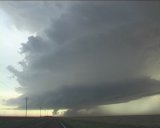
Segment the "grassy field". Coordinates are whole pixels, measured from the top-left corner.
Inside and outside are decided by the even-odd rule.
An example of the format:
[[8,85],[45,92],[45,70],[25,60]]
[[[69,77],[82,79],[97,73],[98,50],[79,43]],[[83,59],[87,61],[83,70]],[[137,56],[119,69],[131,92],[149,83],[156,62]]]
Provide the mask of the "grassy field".
[[64,124],[70,128],[160,128],[160,116],[156,115],[158,116],[118,116],[94,117],[79,117],[65,118],[61,119]]
[[42,118],[36,117],[26,117],[28,118],[22,117],[0,117],[0,128],[63,128],[57,123],[62,122],[66,127],[67,128],[160,128],[160,116],[156,115],[158,116],[116,116],[90,117],[40,117]]
[[14,128],[23,127],[28,125],[33,124],[33,125],[42,121],[47,120],[46,118],[37,118],[31,117],[27,118],[23,117],[0,117],[0,128]]

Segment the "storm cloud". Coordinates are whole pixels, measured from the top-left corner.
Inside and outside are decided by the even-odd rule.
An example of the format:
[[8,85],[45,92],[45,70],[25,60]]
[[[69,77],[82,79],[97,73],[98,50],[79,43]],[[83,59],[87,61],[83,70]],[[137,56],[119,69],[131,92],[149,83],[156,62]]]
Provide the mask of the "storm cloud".
[[125,102],[135,99],[160,93],[160,81],[154,78],[154,76],[159,69],[159,64],[160,42],[160,28],[159,3],[135,2],[91,2],[87,3],[79,2],[70,5],[66,12],[55,20],[55,18],[49,26],[44,29],[43,34],[29,37],[27,42],[22,44],[21,53],[25,55],[25,59],[20,62],[22,66],[23,70],[19,71],[10,66],[8,68],[16,77],[21,86],[18,90],[23,94],[20,98],[8,100],[8,103],[18,103],[20,107],[23,107],[20,100],[25,96],[30,97],[30,107],[35,109],[41,106],[49,108],[63,109],[61,108],[76,109],[91,108],[100,105],[113,104]]
[[40,1],[36,2],[32,1],[17,1],[19,2],[11,1],[4,2],[6,1],[0,3],[0,7],[11,17],[11,19],[15,24],[18,29],[25,31],[25,30],[29,30],[29,32],[34,32],[39,33],[41,32],[47,27],[64,12],[68,5],[66,4],[64,5],[65,2],[50,2]]

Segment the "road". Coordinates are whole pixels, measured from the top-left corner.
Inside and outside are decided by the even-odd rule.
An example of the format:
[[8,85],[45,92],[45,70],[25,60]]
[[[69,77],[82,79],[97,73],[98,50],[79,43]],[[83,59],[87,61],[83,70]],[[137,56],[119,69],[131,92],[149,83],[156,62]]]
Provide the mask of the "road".
[[59,119],[50,117],[45,117],[41,118],[18,118],[16,119],[12,118],[0,119],[0,128],[67,128],[64,125]]

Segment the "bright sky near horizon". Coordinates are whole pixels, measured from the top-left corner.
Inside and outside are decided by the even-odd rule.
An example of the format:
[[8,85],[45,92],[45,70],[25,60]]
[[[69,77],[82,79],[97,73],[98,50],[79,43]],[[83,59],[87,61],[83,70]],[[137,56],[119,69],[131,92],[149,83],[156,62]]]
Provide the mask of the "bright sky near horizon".
[[[0,2],[0,93],[0,115],[15,115],[20,116],[25,114],[24,108],[25,104],[25,96],[29,96],[29,116],[39,116],[39,108],[43,107],[42,115],[51,115],[54,108],[55,114],[59,113],[59,115],[63,114],[68,108],[67,115],[111,115],[160,114],[160,67],[159,63],[160,45],[160,23],[159,25],[160,18],[158,12],[160,4],[153,3],[149,4],[144,2],[138,3],[139,2],[124,3],[108,2],[104,3],[98,2],[93,4],[80,2],[68,2],[68,4],[53,2],[31,2]],[[16,107],[21,107],[18,109],[13,109]],[[19,62],[23,62],[20,66]]]
[[21,94],[16,91],[16,88],[20,86],[18,82],[14,79],[13,80],[13,75],[11,75],[7,69],[7,66],[12,63],[15,66],[20,69],[20,67],[18,64],[18,63],[23,57],[24,56],[20,55],[20,50],[21,44],[22,42],[26,42],[28,38],[31,34],[28,33],[30,32],[23,32],[17,29],[9,15],[8,15],[2,10],[0,10],[0,57],[1,61],[0,66],[0,104],[0,109],[4,110],[0,111],[0,115],[9,113],[8,110],[5,113],[4,111],[6,109],[11,109],[12,107],[14,108],[15,106],[9,106],[5,105],[5,101],[9,99],[10,98],[14,98],[20,96]]
[[[31,33],[27,31],[24,31],[17,29],[10,16],[2,10],[0,10],[0,59],[3,60],[0,64],[0,110],[0,116],[24,116],[25,114],[25,110],[19,110],[15,109],[19,106],[6,105],[6,101],[9,99],[18,97],[18,96],[22,95],[22,94],[16,91],[16,88],[20,86],[19,84],[14,77],[7,69],[8,65],[12,64],[13,65],[20,70],[21,70],[21,68],[20,64],[17,63],[22,60],[24,57],[20,52],[21,44],[25,42],[27,42],[29,36],[35,36],[35,33]],[[41,116],[52,116],[53,109],[48,109],[42,108],[41,112]],[[39,109],[37,110],[28,110],[28,116],[38,116],[40,115],[40,111]],[[62,114],[64,110],[62,110],[58,113]],[[25,99],[22,103],[23,104],[25,103]]]

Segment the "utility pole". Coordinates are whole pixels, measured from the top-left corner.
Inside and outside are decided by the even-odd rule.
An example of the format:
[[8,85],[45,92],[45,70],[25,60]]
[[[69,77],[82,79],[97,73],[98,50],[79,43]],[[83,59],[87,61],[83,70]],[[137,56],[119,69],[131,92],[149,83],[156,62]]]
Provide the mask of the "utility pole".
[[27,114],[28,104],[28,97],[25,98],[26,104],[26,116],[27,118]]
[[40,108],[40,118],[41,116],[41,106]]

